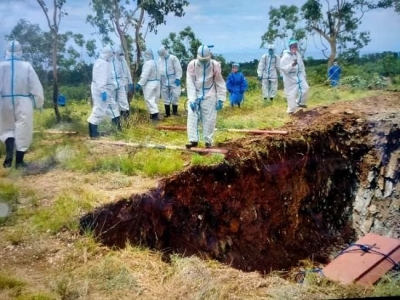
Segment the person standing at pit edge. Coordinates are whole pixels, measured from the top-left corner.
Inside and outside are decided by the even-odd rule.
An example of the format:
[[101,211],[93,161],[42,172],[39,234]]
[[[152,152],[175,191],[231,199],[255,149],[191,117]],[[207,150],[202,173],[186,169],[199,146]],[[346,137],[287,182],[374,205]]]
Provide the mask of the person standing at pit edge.
[[306,76],[305,67],[301,55],[298,51],[298,41],[294,39],[289,39],[289,50],[285,50],[282,57],[280,66],[282,72],[284,73],[283,80],[285,97],[286,97],[288,106],[287,109],[287,113],[290,114],[296,113],[300,108],[307,108],[306,103],[308,94],[309,86],[306,80]]
[[223,108],[223,104],[226,99],[226,84],[221,73],[221,64],[211,58],[211,53],[209,49],[206,45],[201,45],[198,49],[197,54],[197,58],[189,62],[187,69],[186,80],[188,99],[188,106],[187,129],[189,143],[185,145],[188,148],[197,147],[199,139],[198,124],[201,120],[203,127],[203,133],[206,149],[212,146],[217,116],[217,112]]
[[272,102],[275,96],[276,96],[278,88],[278,71],[280,67],[280,57],[275,52],[275,46],[271,43],[268,47],[268,53],[263,55],[260,60],[258,65],[257,72],[258,79],[262,84],[262,92],[264,100],[270,99]]
[[178,116],[178,104],[179,98],[181,94],[181,88],[182,68],[179,60],[175,55],[169,54],[167,50],[163,47],[158,50],[159,60],[159,66],[161,77],[160,79],[161,95],[164,101],[165,113],[165,117],[171,116],[171,103],[172,105],[172,115]]
[[151,120],[155,122],[160,120],[158,107],[157,103],[160,95],[160,84],[159,73],[156,61],[154,59],[153,51],[150,49],[146,49],[144,53],[145,62],[143,66],[139,81],[136,86],[136,93],[142,88],[145,101],[147,107],[150,114]]
[[43,89],[39,79],[33,67],[27,62],[21,60],[22,56],[22,45],[17,41],[11,41],[8,45],[6,51],[6,60],[0,63],[0,137],[1,141],[5,143],[6,149],[6,157],[2,167],[7,168],[11,168],[14,154],[14,148],[16,148],[16,168],[24,168],[28,166],[24,161],[24,155],[31,145],[33,134],[33,108],[42,109],[44,102]]
[[118,47],[115,52],[115,56],[112,61],[113,67],[113,75],[115,76],[115,80],[117,85],[116,96],[116,101],[120,109],[120,113],[121,117],[125,120],[129,117],[130,113],[130,109],[128,99],[128,91],[133,92],[134,88],[130,71],[127,62],[126,63],[124,52],[122,48]]

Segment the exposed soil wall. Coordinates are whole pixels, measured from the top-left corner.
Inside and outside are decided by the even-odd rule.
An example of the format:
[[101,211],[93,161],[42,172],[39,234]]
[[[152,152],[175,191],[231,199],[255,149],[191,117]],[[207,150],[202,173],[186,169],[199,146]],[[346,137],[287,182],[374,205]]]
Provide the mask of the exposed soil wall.
[[[287,136],[261,137],[250,137],[220,146],[231,150],[226,163],[213,167],[195,167],[160,182],[159,188],[143,195],[135,195],[99,209],[81,219],[82,228],[90,227],[102,243],[109,246],[124,247],[127,241],[170,253],[177,252],[187,255],[197,254],[210,257],[244,270],[258,270],[263,272],[290,267],[301,259],[312,258],[325,263],[331,248],[355,239],[358,235],[371,231],[400,238],[399,199],[397,185],[399,177],[400,142],[399,113],[388,111],[383,112],[383,119],[378,116],[365,118],[365,113],[355,107],[350,111],[337,106],[336,111],[331,108],[321,108],[304,113],[285,127],[292,132]],[[393,106],[393,111],[400,111],[397,106]]]

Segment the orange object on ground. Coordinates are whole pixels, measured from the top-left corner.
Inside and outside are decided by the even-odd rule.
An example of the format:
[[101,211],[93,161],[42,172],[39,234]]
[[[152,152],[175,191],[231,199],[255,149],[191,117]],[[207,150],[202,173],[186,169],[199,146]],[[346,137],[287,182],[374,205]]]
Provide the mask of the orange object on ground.
[[389,238],[372,233],[368,233],[342,252],[322,270],[324,276],[334,281],[338,281],[345,284],[355,283],[363,285],[372,285],[387,272],[400,262],[400,239]]

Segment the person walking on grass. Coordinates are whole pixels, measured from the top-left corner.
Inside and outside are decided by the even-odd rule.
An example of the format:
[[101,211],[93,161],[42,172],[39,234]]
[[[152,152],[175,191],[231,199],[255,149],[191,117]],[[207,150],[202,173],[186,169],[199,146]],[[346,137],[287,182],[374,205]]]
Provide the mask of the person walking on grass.
[[237,105],[240,109],[240,106],[244,99],[244,93],[247,89],[248,87],[248,83],[242,72],[239,71],[239,64],[237,63],[233,63],[232,66],[232,71],[228,77],[226,82],[227,90],[228,90],[230,94],[229,98],[231,106]]
[[0,63],[0,140],[5,143],[6,149],[6,156],[3,165],[4,168],[11,168],[13,160],[15,147],[16,149],[16,168],[24,168],[28,166],[24,161],[25,152],[29,149],[33,136],[33,112],[34,108],[42,109],[44,103],[43,88],[37,75],[31,64],[22,60],[22,47],[20,43],[14,40],[9,43],[6,50],[6,60]]
[[114,52],[111,47],[107,46],[102,49],[99,59],[98,57],[93,66],[92,75],[91,93],[93,102],[92,112],[87,120],[89,125],[89,134],[90,138],[98,138],[100,135],[98,131],[98,126],[103,119],[107,117],[111,119],[114,126],[119,130],[121,129],[120,118],[120,112],[119,107],[115,100],[117,86],[116,85],[116,81],[112,79],[112,65],[111,61],[114,55]]
[[285,50],[282,57],[280,65],[281,66],[281,70],[284,74],[283,78],[284,90],[285,95],[287,102],[287,113],[290,114],[296,113],[300,108],[307,108],[306,104],[308,95],[309,86],[306,80],[306,76],[305,67],[301,55],[298,51],[298,41],[294,39],[289,39],[289,50]]
[[261,58],[258,65],[257,72],[258,79],[262,84],[262,92],[264,100],[270,99],[272,102],[277,93],[278,87],[278,73],[280,66],[280,57],[275,52],[275,46],[271,43],[268,47],[268,53],[264,54]]
[[201,45],[198,49],[197,54],[197,58],[189,62],[187,69],[186,78],[188,101],[187,131],[189,142],[185,147],[189,148],[198,146],[199,136],[198,125],[201,120],[203,127],[203,135],[206,148],[211,148],[216,124],[217,112],[223,108],[223,104],[226,99],[226,84],[222,76],[220,63],[212,59],[210,49],[205,45]]

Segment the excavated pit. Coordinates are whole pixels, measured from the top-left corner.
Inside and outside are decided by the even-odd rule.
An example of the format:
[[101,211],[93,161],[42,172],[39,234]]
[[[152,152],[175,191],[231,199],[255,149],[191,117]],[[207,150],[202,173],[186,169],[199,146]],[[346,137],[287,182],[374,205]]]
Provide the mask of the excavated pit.
[[[166,254],[177,253],[213,258],[242,270],[267,272],[297,265],[299,260],[310,258],[325,264],[329,259],[329,253],[369,231],[400,238],[400,203],[397,185],[399,177],[400,146],[400,115],[399,94],[390,94],[360,101],[318,108],[299,115],[285,127],[290,133],[285,136],[265,136],[249,137],[219,146],[230,150],[226,163],[212,167],[193,167],[177,175],[161,181],[158,188],[141,195],[135,195],[97,209],[81,218],[81,229],[92,229],[95,235],[104,245],[122,248],[128,242],[158,250]],[[375,105],[376,101],[388,104],[378,110]]]

